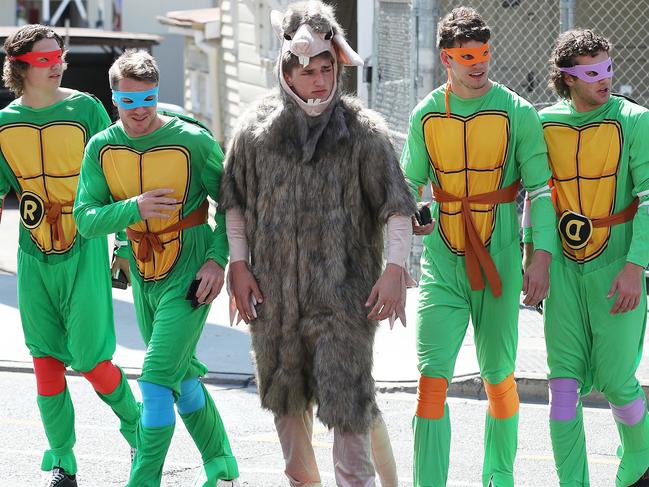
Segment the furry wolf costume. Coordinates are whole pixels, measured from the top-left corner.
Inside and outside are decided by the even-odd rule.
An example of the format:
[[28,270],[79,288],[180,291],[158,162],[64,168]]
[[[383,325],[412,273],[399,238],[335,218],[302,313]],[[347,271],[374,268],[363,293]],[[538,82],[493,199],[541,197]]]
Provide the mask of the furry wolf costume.
[[[367,433],[378,415],[372,371],[372,349],[377,323],[368,319],[364,304],[381,273],[383,261],[383,226],[391,215],[412,216],[416,210],[382,119],[366,109],[353,97],[341,96],[336,84],[320,113],[310,114],[281,82],[282,87],[262,99],[243,117],[228,150],[220,194],[221,210],[239,208],[245,218],[245,231],[251,254],[251,269],[265,299],[257,308],[257,318],[250,325],[262,405],[279,417],[302,415],[312,402],[317,403],[320,421],[343,432]],[[295,33],[306,24],[318,42],[332,38],[336,82],[340,80],[343,63],[355,62],[331,8],[317,2],[303,2],[291,5],[285,15],[274,14],[273,22],[285,38],[283,52]],[[279,78],[283,79],[280,54],[277,67]]]

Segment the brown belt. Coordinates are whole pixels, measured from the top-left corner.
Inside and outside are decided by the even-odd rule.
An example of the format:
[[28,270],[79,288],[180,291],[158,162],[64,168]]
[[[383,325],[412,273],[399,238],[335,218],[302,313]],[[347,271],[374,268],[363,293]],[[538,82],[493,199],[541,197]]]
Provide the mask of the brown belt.
[[516,201],[520,180],[507,187],[491,192],[461,197],[450,194],[434,184],[432,186],[434,198],[437,202],[444,203],[460,202],[461,206],[465,233],[465,255],[467,275],[472,290],[479,290],[485,287],[482,271],[483,271],[494,296],[499,297],[502,292],[502,283],[495,265],[478,232],[471,214],[470,204],[488,204],[492,205]]
[[68,243],[63,230],[61,219],[62,207],[72,207],[74,200],[71,201],[63,202],[62,203],[50,202],[45,203],[46,219],[47,223],[51,225],[52,229],[52,241],[58,241],[61,243],[62,248],[67,248]]
[[636,215],[639,204],[639,198],[636,197],[626,208],[607,217],[591,220],[593,227],[598,228],[608,227],[624,223],[633,219]]
[[591,219],[585,216],[567,209],[560,215],[558,223],[558,229],[563,239],[564,244],[572,250],[580,250],[588,245],[594,228],[605,228],[627,222],[633,219],[637,211],[639,204],[639,200],[637,197],[624,209],[606,217],[595,219]]
[[186,217],[176,223],[157,232],[139,232],[127,227],[126,232],[129,239],[139,244],[137,255],[137,259],[143,262],[147,262],[151,260],[153,251],[160,253],[165,249],[159,238],[162,234],[180,231],[189,228],[200,225],[206,222],[208,217],[208,203],[206,199],[199,207]]

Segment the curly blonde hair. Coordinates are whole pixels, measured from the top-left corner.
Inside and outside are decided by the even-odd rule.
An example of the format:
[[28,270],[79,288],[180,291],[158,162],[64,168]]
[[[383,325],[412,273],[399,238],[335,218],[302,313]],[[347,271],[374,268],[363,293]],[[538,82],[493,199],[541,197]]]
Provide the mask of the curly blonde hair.
[[18,97],[23,95],[24,89],[24,75],[29,67],[28,63],[17,60],[10,60],[10,58],[31,52],[35,43],[43,39],[55,39],[65,55],[65,48],[63,39],[49,27],[38,24],[30,24],[22,27],[7,38],[4,43],[5,58],[3,66],[2,77],[4,85]]

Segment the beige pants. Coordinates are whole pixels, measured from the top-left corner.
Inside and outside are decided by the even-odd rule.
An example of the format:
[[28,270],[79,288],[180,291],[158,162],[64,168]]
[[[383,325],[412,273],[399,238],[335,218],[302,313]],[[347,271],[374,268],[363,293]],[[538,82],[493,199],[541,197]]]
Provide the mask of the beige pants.
[[[371,432],[365,435],[359,434],[341,433],[334,428],[333,460],[336,482],[339,487],[375,487],[375,467],[380,479],[382,487],[397,487],[398,483],[395,462],[387,430],[383,420],[380,416]],[[309,407],[302,416],[284,416],[275,418],[275,423],[286,464],[285,472],[292,487],[321,487],[321,482],[312,445],[313,411]]]

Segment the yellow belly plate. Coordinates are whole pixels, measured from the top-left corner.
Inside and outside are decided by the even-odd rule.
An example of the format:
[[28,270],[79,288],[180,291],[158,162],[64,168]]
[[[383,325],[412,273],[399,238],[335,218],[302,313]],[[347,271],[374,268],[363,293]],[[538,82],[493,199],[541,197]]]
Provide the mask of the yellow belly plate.
[[[154,189],[169,188],[175,191],[167,196],[179,201],[169,219],[153,218],[134,223],[130,228],[139,232],[158,232],[180,221],[183,215],[183,209],[188,193],[190,181],[190,155],[187,149],[181,146],[161,146],[142,153],[126,146],[107,146],[100,152],[100,163],[112,195],[116,201],[127,199]],[[171,270],[179,257],[182,246],[182,232],[178,231],[158,235],[164,249],[162,253],[153,252],[153,258],[147,262],[136,260],[139,272],[144,280],[156,280],[164,278]],[[137,255],[139,244],[131,241],[133,254]]]
[[[77,184],[87,136],[86,128],[79,123],[67,121],[50,123],[42,126],[25,123],[10,124],[0,127],[0,145],[3,155],[17,179],[24,194],[35,193],[45,203],[61,203],[75,200]],[[53,241],[51,226],[44,217],[33,225],[26,225],[30,230],[31,238],[41,251],[47,254],[58,254],[66,252],[74,243],[77,231],[71,205],[63,208],[61,214],[61,221],[66,243],[65,247],[61,241]],[[24,222],[27,215],[20,215]]]
[[[507,159],[510,133],[507,113],[499,111],[482,111],[467,117],[454,116],[448,117],[444,114],[429,114],[422,121],[425,142],[432,166],[442,189],[456,196],[465,196],[486,193],[500,189],[503,176],[503,168]],[[459,255],[464,255],[465,239],[461,203],[440,203],[440,234],[450,250]],[[495,205],[470,204],[471,214],[483,242],[487,245],[490,241],[495,224]]]
[[[575,127],[558,123],[547,123],[543,124],[553,178],[559,215],[568,209],[592,219],[610,216],[614,212],[617,177],[622,148],[622,130],[618,122],[611,120]],[[572,260],[582,263],[594,259],[605,250],[610,234],[610,228],[594,228],[591,237],[586,246],[578,250],[570,248],[562,237],[564,255]]]

